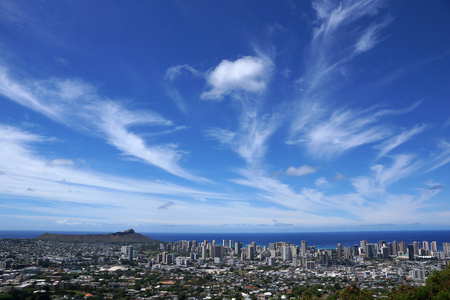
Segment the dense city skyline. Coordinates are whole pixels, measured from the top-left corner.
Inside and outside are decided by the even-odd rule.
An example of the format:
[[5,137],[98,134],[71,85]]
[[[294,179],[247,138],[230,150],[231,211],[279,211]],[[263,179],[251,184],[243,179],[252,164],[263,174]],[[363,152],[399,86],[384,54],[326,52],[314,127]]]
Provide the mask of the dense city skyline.
[[2,230],[60,230],[113,232],[132,227],[139,232],[262,232],[450,229],[449,179],[450,145],[450,39],[450,5],[445,1],[367,1],[287,1],[279,2],[199,1],[186,3],[174,1],[141,1],[131,4],[122,2],[50,1],[43,2],[1,1],[0,10],[0,226]]

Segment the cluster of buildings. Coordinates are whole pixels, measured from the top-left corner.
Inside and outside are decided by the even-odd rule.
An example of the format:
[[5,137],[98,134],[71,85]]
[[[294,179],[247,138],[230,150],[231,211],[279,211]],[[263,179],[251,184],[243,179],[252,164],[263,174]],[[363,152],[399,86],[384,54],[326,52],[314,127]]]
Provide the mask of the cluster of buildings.
[[[338,263],[347,260],[361,261],[365,259],[387,259],[395,257],[412,260],[418,258],[443,260],[450,257],[450,243],[442,243],[442,251],[438,251],[437,241],[430,242],[426,241],[420,242],[415,241],[407,245],[405,241],[399,241],[387,242],[382,240],[377,243],[369,243],[366,239],[351,247],[344,247],[339,242],[336,249],[318,249],[314,246],[308,246],[306,240],[302,240],[299,246],[288,242],[278,242],[262,246],[252,242],[244,247],[241,242],[230,240],[223,240],[221,245],[214,240],[210,243],[207,239],[202,242],[181,240],[177,243],[170,242],[165,245],[160,243],[160,249],[164,251],[158,255],[155,262],[166,264],[174,263],[188,265],[195,259],[201,266],[207,259],[217,264],[225,263],[229,265],[234,265],[243,261],[254,260],[264,261],[271,267],[278,261],[289,262],[295,267],[313,268],[317,264],[328,265],[333,262]],[[174,252],[190,252],[190,257],[175,257]]]
[[[224,240],[219,243],[215,241],[183,241],[150,245],[142,244],[127,245],[110,243],[66,243],[23,239],[13,240],[0,240],[0,291],[5,293],[13,289],[34,289],[41,292],[61,293],[68,290],[80,293],[101,293],[105,296],[144,299],[162,298],[179,299],[183,294],[193,299],[234,298],[238,295],[262,299],[281,297],[289,298],[297,296],[306,289],[319,296],[330,295],[349,284],[356,283],[362,288],[372,290],[378,295],[385,295],[394,287],[402,284],[423,285],[428,275],[434,270],[440,270],[450,261],[450,243],[442,243],[442,251],[438,251],[436,242],[416,242],[412,243],[380,241],[376,244],[365,241],[351,247],[343,247],[339,243],[335,249],[318,249],[304,241],[297,245],[287,242],[278,242],[260,246],[254,242],[244,245],[239,242]],[[76,300],[78,295],[72,295]]]

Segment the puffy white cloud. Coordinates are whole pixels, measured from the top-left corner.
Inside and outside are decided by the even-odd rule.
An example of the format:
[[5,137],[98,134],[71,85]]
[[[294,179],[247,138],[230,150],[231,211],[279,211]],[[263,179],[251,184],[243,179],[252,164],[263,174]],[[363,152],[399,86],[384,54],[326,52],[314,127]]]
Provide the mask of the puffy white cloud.
[[283,173],[288,176],[293,176],[297,177],[299,176],[303,176],[314,173],[317,171],[317,168],[307,165],[303,165],[298,167],[297,168],[292,166],[288,167],[288,169]]
[[225,96],[235,92],[245,91],[243,92],[257,93],[265,90],[268,78],[272,67],[272,63],[269,59],[265,58],[250,56],[245,56],[234,61],[224,60],[207,76],[207,81],[211,89],[202,93],[201,98],[206,99],[220,100]]

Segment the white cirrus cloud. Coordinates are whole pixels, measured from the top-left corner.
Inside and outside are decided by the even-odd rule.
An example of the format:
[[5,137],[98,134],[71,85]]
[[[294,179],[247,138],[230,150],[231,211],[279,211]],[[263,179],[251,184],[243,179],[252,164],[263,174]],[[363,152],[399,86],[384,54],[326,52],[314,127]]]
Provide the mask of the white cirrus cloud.
[[378,164],[374,165],[370,168],[372,172],[372,176],[360,176],[352,180],[352,183],[357,192],[363,195],[371,196],[384,193],[387,187],[399,180],[417,173],[422,165],[421,161],[416,159],[415,155],[400,154],[392,157],[392,164],[389,166]]
[[173,81],[182,75],[183,71],[185,70],[196,76],[198,76],[202,74],[201,72],[194,68],[186,64],[182,65],[178,65],[169,67],[166,71],[164,77],[164,79],[169,81]]
[[381,144],[376,146],[375,148],[380,149],[380,153],[378,154],[377,159],[384,156],[397,147],[410,139],[415,135],[421,132],[427,128],[427,126],[425,125],[416,125],[415,127],[409,130],[405,130],[401,133],[387,140]]
[[379,34],[380,30],[387,26],[390,22],[390,19],[387,19],[387,20],[381,23],[374,24],[370,26],[364,31],[355,45],[355,54],[360,54],[366,52],[370,50],[378,43],[380,39]]
[[[0,194],[14,197],[18,199],[29,198],[32,191],[34,199],[44,199],[58,203],[87,204],[97,205],[111,208],[125,205],[123,199],[127,199],[126,203],[134,203],[138,205],[145,203],[155,206],[155,202],[159,206],[167,202],[167,197],[177,197],[181,199],[189,198],[194,199],[201,198],[206,199],[221,198],[229,200],[233,199],[228,195],[199,190],[192,188],[158,181],[144,180],[139,180],[122,176],[116,176],[104,173],[99,173],[71,166],[70,160],[52,160],[53,164],[49,164],[49,160],[37,154],[33,145],[37,143],[51,142],[54,140],[26,132],[14,127],[0,125],[0,169],[3,175],[0,181]],[[42,210],[50,211],[48,207],[43,204]]]
[[[358,20],[378,14],[382,6],[384,1],[376,0],[366,0],[364,1],[344,1],[340,2],[332,1],[313,1],[312,6],[316,13],[316,19],[314,23],[313,34],[307,53],[308,54],[305,61],[306,67],[306,72],[301,82],[308,84],[304,88],[307,95],[314,94],[327,94],[339,82],[336,78],[346,74],[348,64],[356,55],[370,50],[381,40],[379,36],[379,31],[388,24],[388,20],[373,24],[362,30],[347,30]],[[327,88],[323,89],[325,83]]]
[[281,123],[279,114],[275,113],[271,115],[267,114],[260,114],[259,109],[260,103],[256,100],[253,99],[248,101],[240,101],[242,108],[239,118],[239,129],[236,131],[231,131],[226,129],[216,128],[211,128],[205,131],[206,135],[218,140],[223,145],[229,146],[234,151],[249,164],[255,165],[260,163],[266,153],[268,140],[279,127]]
[[88,83],[78,80],[51,78],[53,79],[20,82],[11,78],[8,74],[6,68],[0,67],[0,94],[17,103],[43,114],[48,117],[69,127],[84,132],[94,133],[101,137],[126,155],[138,158],[146,163],[157,167],[177,176],[194,181],[206,181],[206,179],[198,177],[183,169],[178,162],[184,152],[176,150],[177,145],[171,144],[162,145],[146,141],[137,134],[132,132],[129,128],[134,125],[173,126],[172,122],[151,111],[130,111],[117,101],[113,101],[98,93],[97,89]]
[[268,78],[272,68],[272,62],[267,58],[251,56],[245,56],[234,61],[224,60],[210,72],[206,79],[210,89],[207,91],[202,93],[201,98],[203,99],[220,100],[225,96],[235,92],[242,92],[258,93],[264,91],[266,88]]
[[[415,103],[409,107],[402,109],[381,109],[376,106],[370,107],[366,109],[350,109],[350,108],[334,110],[316,104],[310,108],[312,112],[308,109],[302,109],[293,121],[291,129],[290,138],[285,142],[288,144],[293,144],[306,147],[309,153],[315,157],[326,158],[330,159],[338,156],[349,150],[368,144],[379,142],[392,136],[393,128],[382,122],[385,118],[389,116],[407,113],[416,108],[418,104]],[[415,128],[407,132],[396,141],[385,142],[384,146],[376,145],[386,151],[386,153],[408,139],[415,134],[427,128],[423,125]]]

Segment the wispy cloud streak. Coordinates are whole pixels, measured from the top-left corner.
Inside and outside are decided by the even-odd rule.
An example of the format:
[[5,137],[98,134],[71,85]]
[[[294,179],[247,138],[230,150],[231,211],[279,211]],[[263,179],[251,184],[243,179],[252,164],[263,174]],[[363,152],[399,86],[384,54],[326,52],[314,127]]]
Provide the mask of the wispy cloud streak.
[[179,166],[178,161],[184,152],[176,150],[177,146],[173,144],[169,145],[147,145],[143,138],[130,131],[129,127],[134,125],[173,126],[172,122],[151,111],[135,112],[128,110],[119,103],[111,100],[99,94],[97,90],[92,86],[79,80],[65,80],[53,79],[45,81],[31,81],[26,84],[19,83],[11,79],[4,68],[0,70],[0,93],[9,99],[29,108],[39,112],[56,121],[64,124],[69,127],[79,130],[99,133],[99,136],[106,136],[108,142],[126,155],[136,157],[149,164],[162,169],[174,175],[194,181],[207,181],[190,173]]
[[381,158],[400,145],[406,142],[410,139],[415,135],[421,132],[427,128],[427,126],[425,125],[418,125],[413,128],[409,130],[406,130],[399,134],[386,141],[381,144],[376,146],[376,148],[380,149],[380,153],[378,154],[377,159]]

